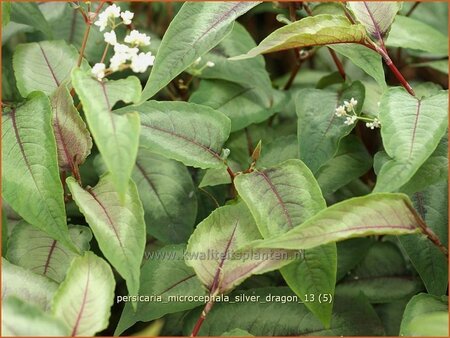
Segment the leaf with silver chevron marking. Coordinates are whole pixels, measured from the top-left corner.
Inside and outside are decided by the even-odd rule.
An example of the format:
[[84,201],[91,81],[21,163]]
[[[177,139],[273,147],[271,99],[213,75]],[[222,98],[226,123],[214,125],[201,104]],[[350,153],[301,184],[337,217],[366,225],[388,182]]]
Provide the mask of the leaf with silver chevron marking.
[[[59,283],[63,281],[71,262],[78,255],[70,251],[63,245],[38,229],[25,222],[21,221],[13,229],[9,241],[9,245],[7,253],[7,257],[12,263],[25,268],[35,273],[46,276]],[[89,249],[89,243],[92,238],[92,233],[87,226],[69,226],[69,234],[73,242],[81,253]]]
[[186,2],[174,18],[163,37],[149,78],[143,91],[141,101],[147,100],[155,95],[158,91],[164,87],[174,78],[194,62],[197,58],[202,56],[218,44],[226,36],[231,32],[235,19],[248,11],[260,2],[236,2],[228,1],[226,2]]
[[65,279],[60,285],[55,294],[52,304],[52,314],[63,321],[69,329],[71,336],[92,336],[106,328],[108,325],[110,314],[110,309],[114,302],[114,296],[115,280],[110,266],[101,258],[90,252],[86,252],[84,256],[75,258],[72,263]]
[[2,114],[2,196],[15,211],[29,223],[37,227],[75,252],[76,249],[70,239],[67,226],[62,184],[60,180],[57,159],[56,143],[51,124],[52,114],[49,100],[41,91],[30,94],[25,103]]
[[437,94],[419,99],[410,95],[402,88],[394,87],[385,92],[381,99],[380,106],[381,135],[385,150],[391,159],[382,166],[378,174],[374,192],[390,192],[397,191],[411,179],[421,166],[431,155],[437,147],[447,128],[448,100],[448,91],[441,91]]
[[148,148],[152,151],[166,157],[180,161],[188,166],[203,168],[220,168],[225,166],[224,160],[221,156],[223,145],[230,135],[230,120],[222,113],[206,106],[184,102],[164,102],[150,101],[131,108],[125,108],[140,112],[141,122],[141,131],[140,146]]
[[259,274],[278,269],[292,262],[297,253],[293,251],[281,250],[260,250],[254,248],[253,242],[262,238],[253,218],[243,201],[237,203],[224,206],[215,210],[197,226],[188,243],[185,259],[187,265],[192,267],[200,280],[213,293],[224,293],[231,290],[250,276],[254,274]]
[[106,165],[112,176],[112,182],[122,201],[125,196],[131,174],[136,159],[139,142],[140,123],[138,113],[131,111],[126,114],[115,114],[112,110],[115,104],[120,101],[127,103],[139,101],[141,93],[141,86],[138,78],[134,76],[115,81],[99,81],[86,72],[80,69],[75,69],[72,73],[72,79],[73,85],[82,103],[88,125],[97,146],[105,161]]
[[122,202],[114,188],[111,175],[107,174],[101,177],[97,185],[93,188],[88,187],[85,191],[71,176],[67,180],[67,184],[76,203],[85,217],[87,222],[90,226],[102,252],[108,260],[125,280],[130,295],[138,295],[139,285],[140,266],[144,252],[146,236],[143,208],[134,182],[130,179],[124,201]]
[[419,232],[420,224],[407,195],[395,193],[380,193],[349,199],[331,206],[321,211],[299,226],[279,236],[261,242],[257,247],[264,248],[276,248],[294,250],[308,249],[322,245],[347,239],[372,235],[399,235]]
[[[322,196],[319,186],[313,175],[303,162],[299,160],[291,159],[269,168],[256,170],[252,173],[238,175],[235,179],[235,187],[249,208],[264,239],[269,239],[282,234],[298,226],[327,206]],[[337,258],[336,245],[332,243],[327,245],[305,250],[303,258],[295,261],[280,270],[287,283],[300,298],[305,301],[305,294],[334,294],[334,290],[336,278]],[[333,303],[304,302],[304,303],[326,326],[330,324]]]

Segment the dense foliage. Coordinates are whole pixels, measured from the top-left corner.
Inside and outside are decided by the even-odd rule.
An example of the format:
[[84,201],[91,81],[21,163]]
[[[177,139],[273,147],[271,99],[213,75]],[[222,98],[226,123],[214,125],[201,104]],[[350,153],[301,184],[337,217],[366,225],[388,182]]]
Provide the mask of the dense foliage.
[[264,2],[177,2],[74,2],[2,2],[2,334],[11,336],[174,335],[311,335],[358,336],[395,335],[448,336],[448,161],[447,157],[448,71],[447,3],[353,2],[346,3]]

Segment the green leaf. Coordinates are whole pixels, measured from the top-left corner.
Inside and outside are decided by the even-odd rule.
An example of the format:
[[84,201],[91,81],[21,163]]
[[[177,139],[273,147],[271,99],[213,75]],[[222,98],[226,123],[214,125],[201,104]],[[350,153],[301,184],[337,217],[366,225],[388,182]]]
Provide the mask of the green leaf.
[[182,7],[170,24],[162,40],[149,78],[142,94],[142,101],[149,99],[170,82],[174,78],[192,64],[198,57],[202,56],[214,47],[226,36],[231,32],[234,20],[258,4],[258,2],[187,2]]
[[310,170],[300,161],[300,160],[290,159],[276,166],[263,170],[256,170],[251,173],[238,175],[235,179],[235,186],[240,195],[247,204],[255,219],[259,230],[264,238],[270,238],[284,233],[303,223],[307,219],[315,215],[317,212],[326,207],[326,203],[322,196],[320,189]]
[[436,70],[444,74],[448,74],[448,67],[449,63],[447,58],[446,60],[441,60],[425,62],[416,63],[409,66],[414,67],[428,67],[432,69]]
[[406,306],[409,299],[407,298],[404,299],[383,304],[378,304],[374,305],[375,310],[383,323],[385,330],[386,336],[399,336],[401,320]]
[[273,101],[273,97],[272,85],[268,74],[265,68],[264,58],[261,55],[250,60],[243,60],[239,62],[233,62],[228,59],[230,56],[237,55],[247,52],[249,47],[256,47],[254,40],[242,25],[236,22],[233,26],[232,31],[223,39],[219,45],[214,48],[207,54],[203,58],[199,65],[194,67],[191,72],[195,75],[195,69],[200,68],[208,61],[214,62],[214,66],[203,69],[199,75],[201,78],[210,79],[221,79],[239,84],[245,89],[253,92],[256,100],[263,106],[270,107]]
[[196,276],[194,270],[185,264],[184,259],[185,245],[167,245],[159,250],[152,252],[148,252],[147,260],[142,267],[141,272],[141,278],[139,294],[143,296],[157,296],[154,298],[138,302],[136,311],[133,310],[130,303],[126,302],[122,315],[115,331],[114,335],[122,334],[125,330],[139,321],[147,322],[161,317],[167,314],[188,310],[204,304],[200,301],[189,301],[176,298],[180,296],[205,296],[208,292],[202,285]]
[[[409,48],[416,50],[421,50],[439,56],[448,56],[448,38],[436,29],[421,21],[416,19],[398,15],[392,26],[391,32],[385,44],[389,47]],[[414,31],[414,35],[410,33]]]
[[343,91],[341,95],[327,90],[311,89],[303,89],[298,92],[296,100],[296,108],[298,119],[298,128],[297,132],[298,138],[300,159],[308,166],[311,171],[315,174],[320,167],[333,158],[338,149],[339,141],[353,129],[354,125],[346,126],[344,123],[345,119],[336,116],[335,111],[336,107],[343,104],[344,100],[349,101],[353,96],[358,102],[355,108],[355,112],[359,114],[363,105],[365,94],[364,86],[357,81]]
[[[256,170],[251,173],[237,176],[235,180],[235,186],[240,195],[246,203],[256,221],[259,231],[265,239],[279,235],[301,224],[327,206],[322,196],[320,189],[311,172],[300,160],[291,159],[273,167],[263,170]],[[334,288],[336,277],[336,246],[333,244],[305,251],[303,259],[293,262],[280,270],[287,283],[301,299],[305,301],[305,294],[334,294]],[[305,304],[326,326],[330,325],[332,304],[312,302]]]
[[138,113],[134,111],[122,115],[116,114],[111,110],[119,100],[127,103],[139,101],[141,88],[138,78],[133,76],[115,81],[99,81],[86,72],[80,69],[75,69],[72,73],[72,79],[73,85],[82,102],[87,122],[96,144],[105,161],[107,168],[111,172],[113,184],[121,199],[125,196],[127,187],[136,158],[139,144],[140,122]]
[[91,151],[92,145],[92,140],[85,124],[74,105],[72,96],[65,84],[61,84],[56,90],[51,98],[51,102],[53,114],[53,128],[56,140],[58,155],[58,162],[59,166],[62,171],[68,171],[74,173],[78,172],[78,166],[83,163]]
[[296,135],[291,135],[287,136],[282,136],[277,138],[271,142],[266,145],[263,144],[262,149],[261,155],[257,163],[257,167],[267,167],[274,166],[289,159],[294,159],[298,158],[298,146],[297,139]]
[[194,269],[198,277],[207,288],[213,292],[225,293],[231,290],[237,285],[253,274],[259,274],[278,269],[292,261],[294,257],[294,252],[269,250],[261,250],[255,249],[252,242],[261,238],[256,225],[252,216],[243,202],[221,207],[215,210],[197,226],[188,243],[185,259],[186,264]]
[[254,123],[258,123],[265,120],[275,113],[272,104],[262,105],[260,97],[257,87],[253,88],[246,88],[234,83],[220,80],[202,80],[199,87],[190,98],[189,102],[205,105],[224,113],[231,121],[231,132],[240,130]]
[[2,298],[5,299],[11,296],[14,296],[45,311],[49,309],[51,304],[52,298],[58,287],[57,283],[51,280],[46,277],[35,274],[30,271],[18,266],[12,264],[2,257]]
[[133,170],[132,177],[137,186],[144,209],[147,228],[148,233],[162,241],[168,243],[182,243],[187,241],[193,230],[197,212],[197,201],[195,193],[195,189],[190,175],[186,167],[182,164],[153,153],[147,149],[141,147],[139,149],[135,167]]
[[[255,336],[302,336],[306,335],[317,336],[359,336],[368,335],[375,336],[384,334],[382,325],[374,310],[363,296],[353,297],[341,297],[337,295],[335,301],[335,307],[330,329],[326,329],[321,322],[310,313],[304,304],[298,304],[299,299],[287,287],[250,289],[245,291],[239,290],[230,295],[230,302],[216,303],[206,318],[199,332],[199,336],[217,336],[237,326]],[[185,320],[184,335],[189,335],[200,314],[200,311],[192,311]],[[255,301],[242,301],[243,297],[250,297],[254,296]]]
[[[12,60],[12,53],[7,49],[3,47],[1,56],[2,64],[2,72],[1,76],[2,80],[1,86],[2,90],[1,95],[2,100],[8,102],[18,102],[23,101],[23,99],[19,92],[17,88],[16,81],[13,69]],[[4,32],[1,33],[4,35]],[[4,4],[4,2],[1,3]]]
[[364,146],[358,138],[352,135],[350,135],[341,140],[338,150],[335,156],[319,169],[316,175],[319,184],[324,195],[330,194],[366,173],[372,166],[372,159]]
[[10,19],[11,6],[11,2],[7,1],[3,1],[1,4],[2,16],[2,27],[6,26],[9,23]]
[[51,109],[49,99],[42,93],[36,92],[29,96],[28,101],[19,107],[13,109],[8,113],[2,115],[2,196],[14,210],[29,223],[37,227],[73,250],[76,250],[70,240],[67,227],[62,187],[58,171],[56,145],[51,123]]
[[448,336],[448,297],[444,296],[438,297],[422,293],[415,296],[411,299],[406,307],[400,329],[400,335],[405,336]]
[[254,336],[247,332],[248,331],[237,328],[236,328],[222,334],[221,336],[229,336],[236,337],[238,336],[247,337]]
[[375,242],[368,250],[361,263],[336,286],[336,292],[342,295],[356,296],[360,293],[364,293],[371,303],[386,303],[412,296],[421,290],[421,282],[414,278],[406,268],[406,264],[401,252],[396,245],[390,242]]
[[321,245],[356,237],[362,237],[372,235],[385,235],[390,234],[395,235],[408,234],[418,232],[419,226],[416,219],[417,215],[413,213],[411,203],[405,194],[372,194],[367,196],[352,198],[333,205],[311,217],[300,226],[274,238],[260,242],[257,247],[268,248],[279,248],[295,250],[308,249]]
[[361,1],[359,2],[349,2],[347,5],[353,13],[358,21],[364,25],[368,34],[377,40],[382,40],[387,34],[397,14],[401,7],[401,3],[391,2],[375,2]]
[[[64,41],[42,41],[23,44],[17,46],[13,56],[13,66],[17,82],[17,86],[21,95],[25,97],[33,91],[37,90],[42,91],[48,95],[52,95],[60,85],[70,79],[70,75],[73,68],[77,66],[78,52],[74,47],[69,45]],[[88,65],[84,61],[82,69],[87,69]]]
[[353,64],[360,68],[375,80],[380,87],[384,89],[387,87],[385,79],[385,75],[383,67],[382,58],[378,53],[368,48],[361,45],[355,44],[335,44],[337,45],[328,46],[340,54],[350,59]]
[[110,314],[110,309],[114,302],[114,296],[115,280],[110,266],[103,260],[91,252],[86,252],[83,257],[78,257],[74,259],[68,271],[67,276],[56,292],[52,304],[52,311],[53,315],[60,319],[69,327],[71,336],[92,336],[96,333],[105,329],[108,325]]
[[131,295],[136,295],[139,290],[139,282],[140,266],[144,252],[146,236],[145,231],[144,211],[134,182],[130,179],[124,201],[122,202],[114,188],[111,175],[107,174],[101,177],[99,183],[93,188],[82,189],[72,177],[67,179],[67,184],[76,203],[85,217],[92,230],[102,252],[109,261],[126,281],[128,290]]
[[409,181],[421,166],[434,151],[447,128],[448,92],[442,91],[435,95],[421,99],[409,95],[403,88],[397,87],[388,90],[382,97],[380,105],[380,113],[379,117],[382,125],[381,132],[384,147],[387,153],[392,158],[384,164],[379,173],[374,191],[378,192],[387,191],[385,192],[396,191]]
[[[73,258],[79,256],[72,252],[55,240],[46,234],[30,225],[25,222],[20,222],[13,229],[9,242],[9,246],[7,256],[10,262],[27,269],[35,273],[46,276],[59,283],[63,280]],[[88,227],[81,226],[71,226],[69,229],[69,234],[73,242],[81,253],[89,249],[89,243],[92,238],[92,234]]]
[[166,102],[150,101],[131,108],[140,113],[141,123],[141,134],[140,145],[148,148],[152,151],[166,157],[180,161],[186,165],[202,168],[219,168],[224,166],[224,161],[221,156],[222,146],[228,138],[230,130],[230,120],[223,114],[208,107],[186,102]]
[[245,54],[230,58],[233,60],[239,60],[254,57],[260,54],[264,54],[288,49],[340,43],[362,43],[366,38],[365,28],[361,25],[352,25],[345,16],[323,14],[302,19],[278,29],[272,33],[257,46]]
[[[448,261],[442,252],[424,235],[408,235],[399,237],[400,242],[411,260],[413,265],[419,274],[430,294],[439,295],[445,294],[447,288],[448,278]],[[441,182],[430,186],[424,190],[415,193],[411,196],[414,205],[416,209],[428,226],[438,237],[445,246],[447,246],[448,230],[448,188],[447,181],[441,181]]]
[[338,281],[344,277],[354,268],[361,262],[367,253],[369,248],[373,245],[374,241],[372,238],[354,238],[337,243],[337,259],[338,263],[337,268],[337,277],[336,275]]
[[9,297],[3,299],[2,308],[2,336],[19,336],[17,337],[31,336],[35,337],[42,336],[50,337],[51,336],[68,336],[70,333],[68,329],[63,322],[52,316],[45,313],[41,310],[15,297]]
[[19,2],[11,1],[11,7],[10,20],[17,23],[21,24],[25,24],[31,26],[44,33],[47,37],[51,37],[52,33],[49,25],[47,21],[40,10],[37,3],[29,2]]

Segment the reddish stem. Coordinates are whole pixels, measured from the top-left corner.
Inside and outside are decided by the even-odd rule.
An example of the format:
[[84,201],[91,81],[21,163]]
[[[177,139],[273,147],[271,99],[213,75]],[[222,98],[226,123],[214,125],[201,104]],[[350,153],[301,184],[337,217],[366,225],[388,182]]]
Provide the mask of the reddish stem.
[[210,311],[212,308],[214,304],[214,301],[210,300],[205,306],[199,318],[196,323],[190,336],[193,337],[197,336],[198,332],[199,332],[202,325],[207,315]]

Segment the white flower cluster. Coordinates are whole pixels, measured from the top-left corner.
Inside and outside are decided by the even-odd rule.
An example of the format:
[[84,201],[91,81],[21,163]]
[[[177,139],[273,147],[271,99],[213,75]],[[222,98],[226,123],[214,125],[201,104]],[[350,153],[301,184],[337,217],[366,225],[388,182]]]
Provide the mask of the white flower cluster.
[[[133,29],[124,39],[124,43],[119,43],[114,29],[122,24],[130,25],[135,14],[127,10],[121,13],[119,6],[113,4],[98,15],[98,20],[93,23],[99,27],[100,31],[104,31],[106,27],[111,26],[111,31],[104,33],[104,41],[109,45],[114,47],[114,54],[111,58],[108,70],[104,63],[96,63],[92,69],[92,74],[96,76],[99,81],[104,78],[107,71],[114,72],[120,70],[129,60],[132,63],[125,65],[133,70],[133,72],[140,73],[144,73],[148,67],[153,65],[155,57],[149,52],[139,52],[139,47],[150,45],[150,36]],[[116,18],[121,18],[121,22],[116,23]]]
[[371,129],[380,128],[381,124],[378,118],[373,119],[365,117],[357,116],[356,111],[355,113],[355,108],[358,103],[358,101],[352,97],[349,101],[344,101],[343,105],[337,107],[335,111],[335,115],[339,117],[344,117],[346,118],[344,122],[345,125],[353,125],[358,120],[367,121],[365,126]]

